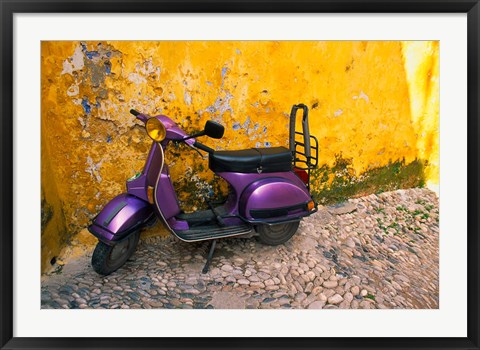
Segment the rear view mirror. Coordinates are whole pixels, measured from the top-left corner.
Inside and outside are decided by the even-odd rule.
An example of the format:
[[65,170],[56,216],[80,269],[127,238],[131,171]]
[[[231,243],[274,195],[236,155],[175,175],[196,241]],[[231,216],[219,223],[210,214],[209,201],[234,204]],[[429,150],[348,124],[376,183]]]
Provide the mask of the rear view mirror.
[[206,122],[204,129],[204,134],[210,137],[215,139],[219,139],[223,137],[224,133],[224,126],[220,124],[210,120]]

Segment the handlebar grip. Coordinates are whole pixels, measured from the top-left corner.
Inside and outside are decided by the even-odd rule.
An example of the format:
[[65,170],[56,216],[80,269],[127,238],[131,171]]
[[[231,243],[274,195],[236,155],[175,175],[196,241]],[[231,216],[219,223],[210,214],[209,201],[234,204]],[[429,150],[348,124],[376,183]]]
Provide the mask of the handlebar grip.
[[131,109],[130,112],[132,115],[137,116],[140,114],[141,114],[141,113],[133,109]]

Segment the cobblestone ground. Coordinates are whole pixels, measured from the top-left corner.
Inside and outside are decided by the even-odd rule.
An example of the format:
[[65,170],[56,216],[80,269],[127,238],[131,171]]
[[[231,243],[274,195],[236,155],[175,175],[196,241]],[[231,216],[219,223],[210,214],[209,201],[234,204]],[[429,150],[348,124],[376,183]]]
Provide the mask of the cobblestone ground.
[[276,247],[264,246],[252,238],[225,239],[218,242],[209,273],[201,274],[210,243],[185,243],[175,239],[148,238],[140,243],[135,254],[121,269],[107,277],[98,276],[90,266],[90,255],[67,262],[62,271],[42,277],[41,308],[251,308],[255,309],[288,308],[328,309],[333,308],[371,309],[376,308],[438,308],[438,244],[439,234],[438,199],[434,193],[426,189],[409,189],[352,199],[340,206],[324,208],[314,215],[303,220],[297,233],[288,243]]

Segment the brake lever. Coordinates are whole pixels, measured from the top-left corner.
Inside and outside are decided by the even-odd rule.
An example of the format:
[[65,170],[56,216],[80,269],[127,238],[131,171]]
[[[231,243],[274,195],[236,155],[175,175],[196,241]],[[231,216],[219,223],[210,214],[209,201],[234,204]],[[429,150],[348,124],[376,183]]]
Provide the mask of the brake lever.
[[208,157],[204,156],[199,150],[199,149],[188,143],[183,139],[179,140],[173,140],[171,141],[178,145],[182,143],[184,144],[198,153],[203,160],[208,159]]
[[199,154],[201,158],[205,160],[206,159],[208,159],[208,157],[204,156],[197,148],[188,144],[187,144],[190,148],[194,150]]

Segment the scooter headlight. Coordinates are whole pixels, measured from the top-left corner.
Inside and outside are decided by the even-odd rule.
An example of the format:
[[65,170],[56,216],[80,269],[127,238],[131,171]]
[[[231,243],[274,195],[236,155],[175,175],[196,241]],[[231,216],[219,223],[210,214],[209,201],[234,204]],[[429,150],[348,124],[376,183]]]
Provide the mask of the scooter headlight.
[[146,129],[147,133],[151,139],[157,142],[160,142],[164,140],[166,136],[166,129],[164,125],[155,117],[152,117],[147,120],[146,125]]

